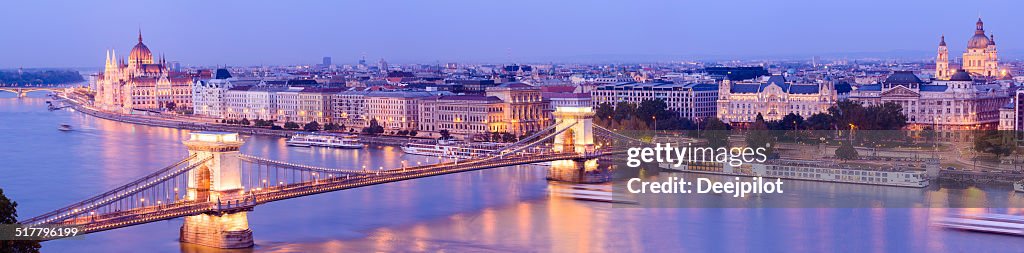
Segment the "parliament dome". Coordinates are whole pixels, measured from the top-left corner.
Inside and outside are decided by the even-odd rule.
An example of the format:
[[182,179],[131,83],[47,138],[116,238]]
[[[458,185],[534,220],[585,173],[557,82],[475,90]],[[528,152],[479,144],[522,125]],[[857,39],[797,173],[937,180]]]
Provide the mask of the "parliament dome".
[[144,64],[153,64],[153,59],[152,54],[149,48],[143,43],[141,32],[139,32],[138,43],[131,49],[129,57],[129,63]]

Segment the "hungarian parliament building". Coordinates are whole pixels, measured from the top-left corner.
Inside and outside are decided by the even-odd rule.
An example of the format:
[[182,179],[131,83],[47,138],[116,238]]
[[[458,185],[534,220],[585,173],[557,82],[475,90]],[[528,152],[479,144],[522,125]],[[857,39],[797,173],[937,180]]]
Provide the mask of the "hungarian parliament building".
[[105,110],[110,111],[129,114],[141,110],[159,111],[180,108],[191,108],[193,76],[182,72],[172,72],[168,67],[164,58],[156,62],[150,50],[143,42],[141,32],[138,37],[138,42],[132,49],[127,60],[118,58],[115,51],[111,50],[107,52],[104,70],[96,76],[95,88],[96,92],[94,104]]

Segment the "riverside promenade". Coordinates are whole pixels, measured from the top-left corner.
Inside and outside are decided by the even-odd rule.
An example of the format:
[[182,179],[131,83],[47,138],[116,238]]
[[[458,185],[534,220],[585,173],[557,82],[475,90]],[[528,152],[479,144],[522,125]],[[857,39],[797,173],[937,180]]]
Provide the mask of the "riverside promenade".
[[[186,117],[176,116],[130,115],[107,112],[97,109],[78,99],[69,97],[64,94],[60,94],[54,97],[56,101],[62,102],[75,110],[94,117],[126,123],[198,131],[207,131],[234,132],[242,134],[275,136],[282,137],[289,137],[295,134],[307,132],[300,130],[289,130],[283,129],[279,130],[248,126],[231,125],[219,123],[198,122],[198,120]],[[416,137],[382,136],[372,136],[359,134],[360,142],[367,144],[386,145],[400,145],[419,140],[431,139],[429,138]],[[323,132],[319,134],[342,134],[338,133]]]

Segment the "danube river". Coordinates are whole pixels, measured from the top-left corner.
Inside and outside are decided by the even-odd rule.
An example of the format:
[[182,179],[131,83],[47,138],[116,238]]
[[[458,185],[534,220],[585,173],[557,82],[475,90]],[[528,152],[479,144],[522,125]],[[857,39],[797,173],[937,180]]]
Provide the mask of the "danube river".
[[[536,166],[522,166],[426,178],[310,196],[257,206],[248,216],[257,247],[245,251],[268,252],[468,251],[479,252],[735,252],[739,251],[800,252],[856,251],[861,252],[1017,252],[1024,248],[1024,237],[984,234],[945,230],[930,225],[932,220],[948,214],[951,210],[919,208],[776,208],[748,209],[678,208],[620,208],[604,204],[547,197],[544,169]],[[17,203],[22,220],[70,204],[138,178],[184,157],[187,151],[181,142],[188,131],[126,124],[104,120],[69,111],[48,111],[42,94],[31,94],[29,98],[18,99],[12,94],[0,92],[0,158],[0,187]],[[43,252],[200,252],[216,250],[181,244],[177,241],[181,218],[43,243]],[[318,149],[286,147],[282,138],[247,136],[241,153],[318,166],[348,168],[401,167],[401,161],[432,162],[427,158],[402,154],[398,147],[374,146],[359,150]],[[1002,199],[1010,193],[998,190],[957,190],[955,194],[990,194]],[[77,130],[64,133],[55,129],[61,122],[72,125]],[[803,182],[820,186],[827,183]]]

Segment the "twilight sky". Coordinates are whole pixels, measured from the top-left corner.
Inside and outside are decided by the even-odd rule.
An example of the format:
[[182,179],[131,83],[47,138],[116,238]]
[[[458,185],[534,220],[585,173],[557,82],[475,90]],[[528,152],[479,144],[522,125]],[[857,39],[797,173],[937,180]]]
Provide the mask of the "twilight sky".
[[1015,56],[1024,38],[1019,14],[1024,1],[1008,0],[869,0],[845,1],[799,0],[634,0],[606,1],[602,0],[414,1],[387,0],[349,1],[151,1],[141,0],[119,1],[0,1],[0,24],[4,24],[0,38],[0,68],[29,67],[98,67],[103,65],[104,50],[113,49],[124,57],[136,42],[136,33],[141,26],[145,42],[156,55],[162,54],[185,65],[246,65],[313,64],[330,55],[336,64],[354,63],[364,54],[371,63],[382,57],[393,63],[476,62],[623,61],[831,56],[874,54],[932,58],[940,34],[945,34],[953,56],[962,52],[980,14],[986,23],[986,31],[995,33],[1000,51]]

